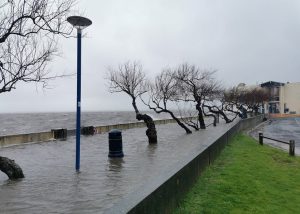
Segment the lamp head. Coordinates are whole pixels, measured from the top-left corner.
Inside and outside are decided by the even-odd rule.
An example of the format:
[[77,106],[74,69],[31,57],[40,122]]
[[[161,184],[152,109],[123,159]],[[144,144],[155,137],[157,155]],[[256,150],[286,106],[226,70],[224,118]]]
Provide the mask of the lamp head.
[[81,30],[91,25],[92,23],[93,22],[89,19],[84,17],[78,16],[71,16],[67,18],[67,21],[76,28],[76,29]]

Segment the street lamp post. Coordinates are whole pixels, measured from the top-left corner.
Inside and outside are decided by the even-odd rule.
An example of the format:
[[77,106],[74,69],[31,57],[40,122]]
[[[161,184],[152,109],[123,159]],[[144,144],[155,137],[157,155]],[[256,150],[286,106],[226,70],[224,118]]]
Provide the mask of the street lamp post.
[[81,120],[81,40],[82,30],[92,24],[92,21],[84,17],[76,16],[71,16],[67,18],[67,21],[77,29],[77,92],[76,113],[76,160],[75,165],[76,171],[79,171],[80,167],[80,144],[81,124],[80,126]]

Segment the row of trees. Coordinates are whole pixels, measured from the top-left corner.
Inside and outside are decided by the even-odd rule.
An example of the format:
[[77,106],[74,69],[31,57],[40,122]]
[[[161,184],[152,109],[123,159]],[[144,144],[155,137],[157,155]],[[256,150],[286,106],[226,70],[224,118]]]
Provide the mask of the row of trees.
[[[137,120],[144,120],[148,128],[146,132],[150,143],[156,143],[157,139],[155,126],[151,117],[146,114],[141,114],[137,106],[137,100],[140,99],[144,105],[157,113],[168,113],[185,131],[188,134],[192,133],[191,129],[197,130],[207,128],[204,118],[205,116],[213,118],[213,125],[215,126],[219,117],[227,123],[231,122],[238,116],[245,118],[248,112],[258,113],[259,109],[268,98],[267,92],[259,87],[255,87],[249,88],[242,84],[226,89],[214,76],[217,71],[205,70],[200,70],[197,66],[186,63],[180,65],[174,68],[168,68],[164,69],[157,75],[153,81],[147,79],[142,66],[139,62],[129,62],[121,64],[116,68],[109,68],[107,77],[109,84],[109,89],[111,93],[122,92],[128,94],[131,98],[133,107],[136,113]],[[174,106],[178,106],[176,110],[180,113],[175,115]]]
[[[215,71],[203,71],[193,65],[183,64],[175,68],[166,68],[151,82],[147,80],[141,64],[134,62],[127,62],[116,68],[110,68],[108,77],[111,92],[125,92],[130,96],[137,119],[145,122],[148,128],[146,132],[150,143],[157,143],[156,129],[153,120],[149,115],[141,113],[137,105],[137,100],[140,99],[146,106],[158,113],[169,113],[187,133],[192,133],[191,128],[197,130],[206,128],[204,116],[214,117],[214,125],[216,125],[216,119],[219,115],[228,123],[232,121],[234,117],[229,117],[228,112],[241,116],[244,109],[256,112],[264,99],[262,91],[258,89],[250,93],[234,87],[226,92],[221,85],[214,77]],[[69,36],[73,28],[65,22],[76,0],[3,0],[0,5],[0,94],[14,90],[18,82],[33,82],[42,83],[44,87],[49,80],[62,75],[50,73],[47,69],[48,62],[58,53],[57,44],[58,35]],[[22,170],[13,160],[0,156],[0,170],[7,174],[10,179],[15,179],[24,177]],[[179,106],[179,115],[174,113],[172,102]],[[182,118],[188,116],[196,116],[196,120]],[[180,106],[191,106],[184,110]]]

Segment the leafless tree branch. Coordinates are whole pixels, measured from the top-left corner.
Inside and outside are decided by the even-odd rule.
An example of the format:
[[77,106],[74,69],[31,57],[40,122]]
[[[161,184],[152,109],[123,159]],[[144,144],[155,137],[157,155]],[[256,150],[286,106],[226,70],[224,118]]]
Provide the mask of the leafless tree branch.
[[66,76],[54,74],[47,70],[47,66],[54,56],[58,54],[56,34],[67,36],[73,31],[71,25],[67,24],[66,19],[71,10],[71,7],[75,4],[75,0],[11,0],[0,4],[0,78],[0,93],[8,92],[16,88],[17,82],[32,82],[41,83],[43,87],[46,87],[49,81],[58,77]]
[[131,62],[129,61],[119,65],[117,69],[109,67],[106,77],[109,83],[109,91],[112,93],[124,92],[131,97],[132,101],[132,105],[135,111],[136,115],[136,119],[142,120],[146,123],[147,127],[146,136],[147,134],[150,143],[157,143],[157,135],[155,125],[153,119],[149,115],[145,114],[141,114],[137,106],[136,102],[138,97],[147,92],[146,81],[145,73],[143,72],[143,68],[140,62],[135,61]]

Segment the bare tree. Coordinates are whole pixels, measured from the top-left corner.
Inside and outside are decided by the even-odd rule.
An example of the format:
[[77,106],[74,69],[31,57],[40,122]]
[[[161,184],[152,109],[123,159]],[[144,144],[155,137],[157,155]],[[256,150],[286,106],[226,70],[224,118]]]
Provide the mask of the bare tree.
[[46,70],[46,65],[58,51],[57,46],[57,37],[54,35],[61,35],[68,36],[72,31],[72,27],[66,23],[66,18],[74,4],[74,0],[8,0],[0,4],[0,73],[1,77],[0,82],[0,93],[8,92],[16,88],[17,82],[37,82],[42,83],[44,87],[50,78],[52,79],[60,75],[50,75],[50,72]]
[[238,85],[239,86],[229,88],[224,94],[224,101],[226,104],[226,110],[234,113],[238,115],[243,118],[247,117],[246,113],[249,112],[253,112],[258,113],[258,111],[259,107],[263,105],[263,102],[268,100],[268,96],[267,91],[259,87],[246,87],[246,86],[242,84]]
[[[203,103],[202,106],[202,108],[204,116],[209,117],[213,117],[213,126],[216,126],[217,122],[217,113],[213,112],[211,106],[207,105]],[[209,111],[207,112],[205,111],[205,107],[208,108]]]
[[17,82],[38,82],[43,84],[44,88],[49,80],[55,78],[57,75],[50,76],[48,70],[46,70],[47,63],[51,60],[52,55],[57,51],[56,48],[55,40],[50,41],[44,44],[39,43],[40,40],[36,37],[28,38],[14,37],[7,39],[5,43],[0,45],[0,58],[2,65],[0,68],[1,79],[0,80],[0,93],[8,92],[16,88]]
[[[72,31],[71,26],[66,24],[66,18],[75,2],[75,0],[2,0],[0,4],[0,93],[10,92],[11,90],[15,89],[18,82],[31,82],[42,83],[44,87],[50,79],[60,76],[56,74],[51,74],[46,69],[47,64],[57,52],[57,39],[56,35],[68,36]],[[0,157],[0,170],[7,174],[10,179],[16,179],[25,177],[22,170],[14,161],[4,157]]]
[[[230,119],[229,118],[226,113],[226,111],[224,107],[224,105],[221,100],[218,100],[222,103],[218,104],[217,104],[213,102],[209,102],[209,104],[206,100],[203,104],[203,108],[207,108],[210,113],[214,114],[214,125],[216,122],[217,117],[220,117],[225,120],[226,123],[230,123],[231,122],[236,118],[234,117]],[[204,114],[206,115],[205,111],[204,109]]]
[[155,111],[156,113],[160,113],[164,112],[170,114],[171,117],[176,121],[179,126],[183,128],[186,132],[188,134],[192,133],[192,132],[185,124],[181,122],[179,118],[175,116],[175,114],[169,109],[168,104],[169,103],[175,100],[178,100],[178,92],[177,83],[171,70],[169,69],[164,69],[157,77],[156,75],[155,81],[153,84],[149,84],[150,88],[149,92],[150,98],[148,102],[143,101],[145,105],[147,105],[150,109]]
[[195,107],[198,112],[198,118],[200,125],[201,130],[206,128],[203,112],[202,106],[205,99],[212,97],[214,93],[218,90],[218,82],[214,80],[213,75],[216,71],[202,71],[195,66],[186,63],[181,65],[177,68],[175,72],[175,76],[177,80],[177,87],[179,87],[181,98],[178,98],[183,100],[189,102],[187,101],[195,102]]
[[232,87],[224,91],[224,100],[223,102],[225,106],[225,110],[234,114],[237,116],[237,115],[242,118],[245,117],[245,116],[241,110],[244,109],[243,104],[243,94],[244,92],[237,87]]
[[217,84],[217,89],[215,90],[213,90],[212,96],[209,96],[209,98],[204,100],[203,105],[203,111],[206,116],[206,110],[212,114],[213,114],[214,118],[214,124],[216,121],[216,119],[221,117],[221,119],[225,120],[226,123],[229,123],[233,121],[236,117],[236,114],[234,117],[230,117],[229,119],[228,113],[225,107],[226,105],[224,99],[224,95],[225,91],[222,86]]
[[198,113],[195,109],[194,105],[190,102],[184,102],[182,103],[180,102],[181,105],[177,105],[177,108],[182,121],[188,126],[193,128],[193,129],[197,131],[200,129],[198,117]]
[[157,143],[157,134],[154,122],[150,116],[146,114],[141,114],[136,104],[137,98],[146,92],[145,83],[145,75],[141,64],[135,61],[136,62],[127,62],[123,64],[119,65],[118,69],[109,68],[108,76],[107,78],[110,84],[109,89],[111,93],[124,92],[130,96],[132,100],[132,105],[135,111],[137,120],[142,120],[146,123],[147,127],[146,134],[150,143]]
[[244,99],[245,105],[246,105],[248,110],[252,113],[253,112],[258,115],[258,111],[261,106],[263,106],[263,103],[269,99],[268,93],[264,88],[258,87],[252,87],[254,88],[249,88],[244,95],[245,96]]
[[1,30],[0,43],[5,42],[10,36],[15,35],[23,37],[27,37],[33,35],[43,32],[54,34],[60,34],[69,35],[70,31],[66,31],[68,27],[65,25],[66,21],[66,17],[69,13],[71,8],[75,2],[74,0],[7,0],[4,2],[0,3],[1,14],[0,18]]

